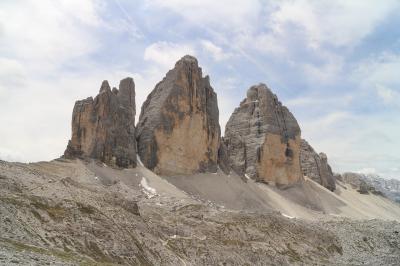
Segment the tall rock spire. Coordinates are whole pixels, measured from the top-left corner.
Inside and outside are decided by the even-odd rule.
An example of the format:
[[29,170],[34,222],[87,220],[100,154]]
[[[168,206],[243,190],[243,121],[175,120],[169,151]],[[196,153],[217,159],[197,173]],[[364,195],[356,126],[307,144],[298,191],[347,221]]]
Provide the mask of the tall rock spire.
[[94,99],[90,97],[84,100],[77,101],[74,106],[72,118],[72,136],[70,141],[64,154],[65,158],[86,157],[98,159],[107,164],[112,166],[123,167],[136,167],[136,161],[135,117],[136,112],[135,101],[135,85],[132,78],[127,78],[120,81],[119,89],[111,89],[107,81],[103,81],[99,93]]
[[299,155],[300,151],[300,129],[296,120],[289,110],[279,102],[277,98],[266,85],[260,84],[250,88],[247,92],[247,97],[241,102],[239,107],[235,109],[226,126],[224,142],[227,147],[231,167],[240,175],[245,175],[256,180],[281,185],[289,185],[295,183],[302,178]]
[[177,62],[174,68],[167,73],[163,80],[159,82],[143,104],[136,133],[138,145],[138,153],[144,165],[158,174],[165,175],[191,174],[197,172],[213,172],[217,171],[218,151],[220,139],[219,112],[217,102],[217,96],[210,84],[209,77],[202,77],[202,70],[199,66],[196,58],[186,55]]

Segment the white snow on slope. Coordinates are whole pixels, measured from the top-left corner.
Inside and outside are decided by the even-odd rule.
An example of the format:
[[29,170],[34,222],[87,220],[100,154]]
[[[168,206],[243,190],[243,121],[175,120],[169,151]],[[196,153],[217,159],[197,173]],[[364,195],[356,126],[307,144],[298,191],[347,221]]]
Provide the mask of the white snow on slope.
[[143,166],[144,166],[141,160],[139,155],[137,155],[137,159],[138,165]]
[[140,183],[140,184],[142,187],[143,188],[143,192],[147,195],[148,198],[153,198],[151,197],[157,196],[157,190],[152,187],[150,187],[148,183],[146,178],[144,177],[142,177],[142,179]]
[[291,219],[295,218],[295,217],[287,215],[288,214],[281,213],[281,215],[287,218]]

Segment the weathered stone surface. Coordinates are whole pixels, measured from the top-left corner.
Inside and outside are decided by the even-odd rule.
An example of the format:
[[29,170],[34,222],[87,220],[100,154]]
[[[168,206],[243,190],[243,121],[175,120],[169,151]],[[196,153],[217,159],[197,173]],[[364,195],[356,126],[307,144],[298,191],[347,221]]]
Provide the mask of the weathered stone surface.
[[137,128],[138,153],[144,165],[158,174],[165,175],[191,174],[197,172],[215,172],[217,168],[217,160],[220,137],[219,114],[216,95],[210,84],[208,76],[203,77],[201,69],[198,65],[197,59],[191,56],[185,56],[176,63],[174,68],[167,73],[165,78],[157,85],[143,104]]
[[239,175],[245,175],[256,180],[279,185],[290,185],[302,179],[300,164],[300,136],[301,132],[297,121],[287,108],[280,103],[277,98],[265,84],[259,84],[250,88],[247,92],[247,98],[243,100],[231,116],[226,126],[224,141],[227,147],[231,166]]
[[314,181],[318,183],[332,191],[334,191],[336,187],[335,177],[328,163],[326,154],[323,153],[317,154],[313,148],[309,144],[306,140],[302,139],[301,144],[300,158],[301,162],[302,174],[310,178]]
[[72,118],[72,137],[63,156],[68,158],[81,157],[88,157],[98,159],[111,166],[126,167],[136,167],[136,161],[135,117],[136,110],[135,103],[135,86],[132,77],[121,80],[118,91],[115,87],[112,91],[107,81],[103,81],[99,94],[94,99],[90,97],[84,100],[77,101],[74,106]]
[[224,140],[222,137],[220,144],[220,146],[218,152],[218,165],[222,171],[226,174],[229,174],[231,169],[229,161],[229,157],[228,150],[224,142]]
[[[390,180],[385,180],[373,175],[367,175],[359,173],[354,173],[348,172],[342,174],[340,181],[349,184],[361,194],[367,194],[371,193],[377,195],[384,196],[388,197],[393,200],[399,202],[397,197],[399,193],[392,187],[384,187],[387,185],[386,182],[390,182]],[[381,183],[383,181],[384,185],[383,187]]]

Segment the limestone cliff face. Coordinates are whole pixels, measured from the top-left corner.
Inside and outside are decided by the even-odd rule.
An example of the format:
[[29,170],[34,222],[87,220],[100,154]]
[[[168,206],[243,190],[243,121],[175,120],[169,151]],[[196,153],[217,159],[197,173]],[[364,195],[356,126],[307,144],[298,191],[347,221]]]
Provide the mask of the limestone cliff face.
[[135,86],[132,78],[127,78],[120,81],[119,90],[115,88],[111,89],[107,81],[103,81],[99,93],[94,99],[90,97],[84,100],[77,101],[74,106],[72,118],[72,137],[63,156],[68,158],[83,157],[88,157],[98,159],[111,166],[124,167],[136,167],[136,161],[135,117],[136,110],[135,103]]
[[220,140],[219,114],[216,94],[210,84],[208,76],[204,77],[196,59],[191,56],[185,56],[178,61],[173,69],[168,72],[163,80],[159,82],[143,104],[136,133],[138,145],[138,153],[144,165],[158,174],[167,175],[189,174],[208,171],[213,172],[217,170],[218,151]]
[[287,108],[280,103],[277,98],[266,85],[260,84],[250,88],[247,93],[247,98],[243,100],[231,116],[226,126],[224,141],[227,148],[231,166],[239,175],[245,175],[256,180],[279,185],[290,185],[302,179],[300,164],[300,144],[301,140],[300,136],[301,132],[297,121]]
[[318,183],[332,191],[334,191],[336,187],[335,177],[328,163],[326,154],[323,153],[317,154],[307,141],[303,140],[301,142],[300,160],[301,158],[301,166],[303,174]]

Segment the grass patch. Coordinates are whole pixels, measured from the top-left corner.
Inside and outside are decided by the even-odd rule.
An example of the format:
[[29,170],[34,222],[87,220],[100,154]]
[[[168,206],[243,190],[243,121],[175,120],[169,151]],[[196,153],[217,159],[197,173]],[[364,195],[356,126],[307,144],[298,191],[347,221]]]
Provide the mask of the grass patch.
[[[47,249],[36,246],[33,246],[29,245],[13,240],[4,238],[0,238],[0,241],[4,242],[8,244],[13,247],[16,251],[21,252],[29,252],[50,256],[54,256],[58,258],[63,261],[70,262],[76,262],[76,258],[80,256],[78,255],[70,252],[66,252],[54,249]],[[81,259],[85,259],[87,258],[83,258]]]
[[4,238],[0,238],[0,241],[5,243],[12,247],[15,250],[19,252],[30,252],[43,255],[53,256],[65,262],[76,263],[74,264],[85,266],[93,266],[97,265],[104,266],[110,266],[115,264],[110,262],[104,261],[99,261],[91,260],[76,253],[54,249],[47,249],[36,246],[29,245],[13,240]]
[[13,197],[0,197],[0,201],[4,202],[5,203],[15,205],[21,207],[27,206],[28,204],[21,200],[21,199]]
[[64,219],[66,215],[67,210],[64,208],[63,208],[61,204],[57,204],[53,206],[52,206],[47,203],[43,201],[41,201],[37,200],[39,199],[33,198],[32,199],[31,205],[39,209],[46,211],[50,217],[54,220],[59,221]]

